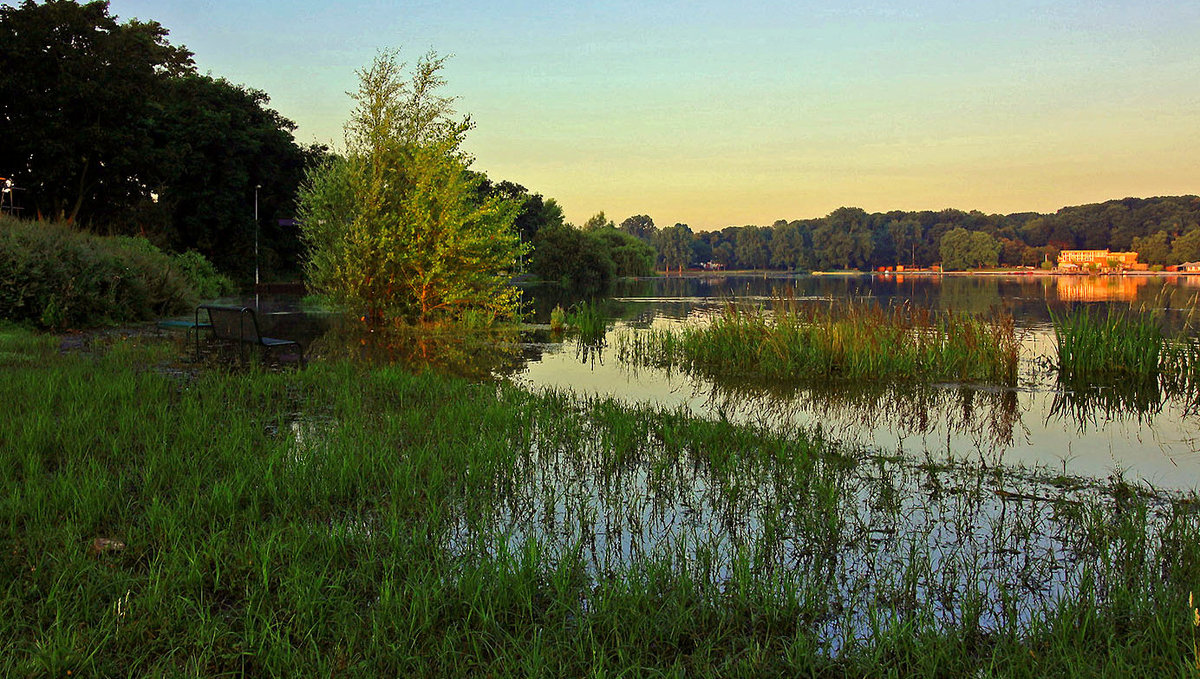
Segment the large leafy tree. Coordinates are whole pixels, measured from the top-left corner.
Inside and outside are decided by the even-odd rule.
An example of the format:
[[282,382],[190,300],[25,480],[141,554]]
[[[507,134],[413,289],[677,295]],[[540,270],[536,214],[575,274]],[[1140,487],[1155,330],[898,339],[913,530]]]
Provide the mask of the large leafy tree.
[[961,226],[950,231],[941,237],[940,248],[943,268],[949,270],[960,270],[975,267],[996,266],[1001,248],[1000,243],[990,235],[978,231],[970,232]]
[[49,0],[41,4],[26,0],[18,7],[0,5],[0,169],[23,185],[26,207],[38,215],[69,220],[101,219],[149,197],[154,184],[160,179],[156,170],[162,147],[155,143],[155,132],[164,114],[161,104],[170,78],[192,70],[191,53],[166,41],[167,31],[157,23],[132,21],[120,24],[108,12],[108,2],[80,4],[66,0]]
[[452,98],[442,95],[444,57],[431,53],[420,59],[410,74],[394,53],[384,53],[360,73],[354,113],[346,126],[346,154],[311,172],[299,199],[302,233],[311,251],[306,270],[313,287],[360,314],[369,323],[456,320],[479,313],[491,319],[516,316],[520,293],[510,285],[510,273],[523,249],[513,226],[520,204],[515,200],[493,195],[481,201],[480,176],[469,171],[470,157],[460,148],[473,122],[455,115]]
[[689,225],[678,223],[673,226],[662,229],[658,232],[656,239],[656,247],[668,270],[674,268],[680,270],[691,263],[692,251],[691,244],[694,237]]
[[296,228],[279,227],[278,218],[294,216],[294,195],[312,154],[320,155],[320,149],[302,149],[294,143],[292,132],[296,125],[267,106],[267,94],[231,83],[223,79],[191,73],[171,80],[163,107],[161,181],[155,189],[167,218],[162,228],[164,244],[176,250],[195,249],[212,255],[225,269],[245,269],[253,260],[255,186],[258,187],[259,228],[264,262],[274,269],[299,260],[301,250]]
[[[298,258],[299,244],[295,228],[278,227],[280,218],[294,216],[293,197],[308,158],[320,149],[301,150],[291,137],[294,124],[269,108],[266,94],[195,72],[190,52],[167,42],[167,30],[156,22],[117,21],[105,2],[76,3],[68,0],[26,1],[18,6],[0,6],[0,174],[18,183],[24,216],[63,219],[99,232],[143,235],[172,250],[197,249],[230,270],[250,271],[256,227],[261,226],[264,266]],[[255,187],[259,185],[259,225],[254,222]]]

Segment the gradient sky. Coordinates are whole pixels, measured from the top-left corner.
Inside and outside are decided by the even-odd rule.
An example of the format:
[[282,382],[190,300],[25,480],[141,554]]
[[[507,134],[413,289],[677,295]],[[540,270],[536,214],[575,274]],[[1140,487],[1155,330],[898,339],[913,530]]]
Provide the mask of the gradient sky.
[[398,48],[410,62],[429,49],[452,55],[447,68],[448,90],[477,123],[466,144],[478,169],[557,199],[575,224],[601,210],[617,222],[632,214],[649,214],[660,227],[683,221],[698,230],[821,216],[847,204],[873,211],[956,208],[988,212],[1053,211],[1059,207],[1123,197],[1200,193],[1200,3],[1195,0],[940,2],[546,2],[194,0],[111,0],[112,14],[162,22],[174,42],[193,50],[199,70],[265,91],[279,112],[298,123],[297,140],[340,144],[358,69],[368,64],[379,49]]

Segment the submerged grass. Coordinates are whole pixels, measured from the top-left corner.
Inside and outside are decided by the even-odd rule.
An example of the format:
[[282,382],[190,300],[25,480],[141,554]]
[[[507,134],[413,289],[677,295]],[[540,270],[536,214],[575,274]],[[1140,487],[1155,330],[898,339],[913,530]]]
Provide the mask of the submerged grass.
[[813,435],[782,436],[765,430],[618,402],[337,362],[284,373],[173,370],[161,346],[118,341],[103,355],[63,355],[37,335],[0,331],[0,525],[0,675],[5,676],[787,676],[1192,676],[1193,630],[1188,594],[1200,580],[1197,497],[1168,498],[1118,480],[1049,484],[1035,473],[947,461],[918,464],[841,450]]
[[802,306],[788,300],[780,300],[771,314],[760,308],[746,309],[731,302],[709,325],[626,334],[617,339],[618,359],[634,364],[681,368],[689,372],[777,381],[883,380],[942,381],[980,381],[1008,385],[1016,382],[1019,342],[1012,317],[1004,314],[989,319],[958,313],[935,314],[927,310],[904,307],[881,308],[871,304],[853,304],[843,308],[824,306]]
[[1200,400],[1200,338],[1188,332],[1188,325],[1175,337],[1165,334],[1155,313],[1117,309],[1082,307],[1065,314],[1051,314],[1055,337],[1055,353],[1052,362],[1060,383],[1070,390],[1090,397],[1098,390],[1111,392],[1107,399],[1117,398],[1135,403],[1142,401],[1156,407],[1160,390],[1169,396],[1182,396],[1193,401]]
[[573,305],[566,315],[566,324],[578,332],[580,341],[584,344],[595,345],[604,343],[606,338],[608,321],[598,303],[584,301]]

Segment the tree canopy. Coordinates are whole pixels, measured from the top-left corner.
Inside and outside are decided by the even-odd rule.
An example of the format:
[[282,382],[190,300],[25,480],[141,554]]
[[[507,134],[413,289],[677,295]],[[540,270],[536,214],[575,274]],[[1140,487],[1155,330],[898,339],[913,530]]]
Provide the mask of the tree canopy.
[[359,73],[360,84],[353,96],[356,106],[346,126],[346,155],[311,171],[299,198],[304,237],[311,253],[305,267],[311,286],[362,316],[368,323],[454,321],[482,315],[487,320],[510,318],[519,312],[519,292],[508,282],[518,257],[525,250],[513,226],[521,205],[517,200],[479,190],[483,177],[468,170],[471,159],[460,147],[473,125],[469,117],[457,117],[452,98],[442,95],[444,57],[428,53],[409,71],[394,53],[384,53]]
[[18,6],[0,6],[0,174],[17,183],[21,216],[64,220],[99,232],[136,234],[173,249],[195,248],[227,267],[249,270],[254,232],[254,187],[258,185],[264,248],[275,259],[295,258],[298,242],[294,233],[279,229],[278,218],[293,216],[292,200],[305,163],[315,150],[300,149],[292,138],[293,123],[269,108],[266,94],[196,72],[189,50],[169,44],[167,30],[155,21],[119,21],[109,13],[108,2],[75,3],[69,0],[25,1]]

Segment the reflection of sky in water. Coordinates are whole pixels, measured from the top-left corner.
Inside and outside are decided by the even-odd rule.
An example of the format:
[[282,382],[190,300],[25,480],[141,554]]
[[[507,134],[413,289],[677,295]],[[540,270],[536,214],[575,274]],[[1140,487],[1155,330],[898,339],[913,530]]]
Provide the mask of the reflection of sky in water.
[[874,299],[884,304],[911,303],[975,313],[1007,307],[1025,333],[1020,385],[1015,392],[946,384],[921,394],[863,395],[802,391],[789,396],[769,395],[749,389],[730,390],[703,379],[620,364],[611,346],[597,356],[582,357],[574,343],[546,344],[516,379],[523,384],[564,388],[687,409],[700,415],[760,423],[782,429],[820,425],[831,438],[910,455],[934,454],[1012,464],[1040,465],[1069,473],[1103,478],[1122,470],[1128,480],[1144,480],[1156,486],[1190,488],[1200,483],[1199,417],[1171,398],[1143,407],[1144,412],[1104,406],[1105,400],[1060,394],[1051,375],[1039,368],[1038,358],[1051,356],[1053,345],[1048,309],[1065,310],[1073,304],[1105,299],[1122,308],[1166,310],[1167,327],[1181,327],[1196,287],[1186,278],[912,277],[804,277],[792,281],[777,279],[725,279],[721,285],[684,279],[630,283],[607,303],[606,312],[615,319],[609,334],[610,346],[617,333],[703,322],[731,298],[766,304],[786,285],[793,284],[794,296],[818,304],[833,299]]

